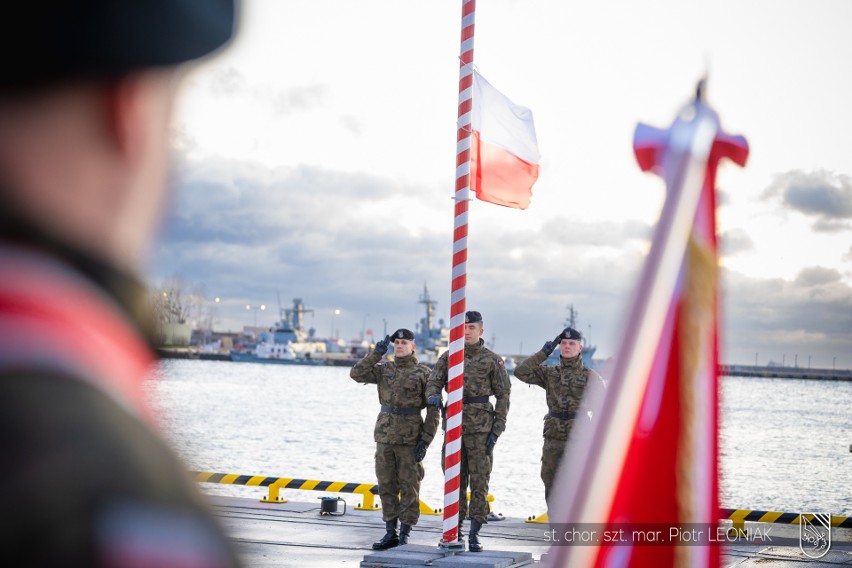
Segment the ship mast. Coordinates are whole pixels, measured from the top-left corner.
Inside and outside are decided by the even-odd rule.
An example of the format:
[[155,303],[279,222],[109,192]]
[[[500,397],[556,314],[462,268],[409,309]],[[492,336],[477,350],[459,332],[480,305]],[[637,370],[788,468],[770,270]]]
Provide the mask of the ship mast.
[[434,308],[437,302],[432,300],[429,295],[426,283],[424,281],[424,288],[423,293],[420,297],[418,303],[426,305],[426,316],[424,324],[424,335],[427,337],[432,338],[433,334],[433,330]]
[[285,314],[284,318],[290,325],[294,331],[304,331],[303,322],[303,316],[307,313],[313,313],[314,309],[305,309],[304,305],[301,298],[293,298],[293,308],[285,309],[283,310]]
[[578,313],[574,308],[572,303],[567,306],[568,315],[565,322],[565,326],[570,328],[576,329],[576,321]]

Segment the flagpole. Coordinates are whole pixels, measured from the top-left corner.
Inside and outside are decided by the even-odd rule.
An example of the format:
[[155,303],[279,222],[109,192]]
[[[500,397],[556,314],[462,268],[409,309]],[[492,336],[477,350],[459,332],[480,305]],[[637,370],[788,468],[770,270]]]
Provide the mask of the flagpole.
[[443,533],[440,545],[448,549],[463,548],[463,544],[458,543],[460,467],[462,440],[461,432],[464,379],[464,329],[466,305],[466,274],[470,169],[471,128],[473,72],[475,0],[462,0],[458,110],[457,129],[457,145],[451,293],[450,341],[449,348],[444,466],[445,474]]

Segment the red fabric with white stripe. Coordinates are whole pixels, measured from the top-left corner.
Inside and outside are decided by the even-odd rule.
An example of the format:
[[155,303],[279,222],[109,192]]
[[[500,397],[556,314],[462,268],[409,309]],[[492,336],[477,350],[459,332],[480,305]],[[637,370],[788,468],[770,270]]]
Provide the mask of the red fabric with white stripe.
[[630,314],[605,398],[595,406],[595,421],[574,431],[564,463],[581,464],[560,472],[551,523],[604,523],[607,530],[652,523],[668,537],[669,527],[702,527],[703,547],[673,542],[651,545],[630,541],[617,545],[605,543],[581,547],[555,547],[552,563],[557,566],[694,566],[714,568],[719,566],[719,548],[710,541],[710,527],[718,523],[718,413],[717,262],[715,212],[715,172],[719,159],[726,156],[743,166],[748,152],[744,138],[722,134],[716,114],[699,98],[686,107],[667,132],[640,125],[636,130],[635,149],[641,168],[663,174],[667,185],[667,197]]
[[57,262],[16,249],[0,247],[0,328],[3,343],[0,347],[0,370],[22,369],[52,371],[85,381],[108,394],[126,409],[154,424],[153,415],[142,387],[154,362],[150,350],[137,334],[124,315],[105,295],[92,284]]

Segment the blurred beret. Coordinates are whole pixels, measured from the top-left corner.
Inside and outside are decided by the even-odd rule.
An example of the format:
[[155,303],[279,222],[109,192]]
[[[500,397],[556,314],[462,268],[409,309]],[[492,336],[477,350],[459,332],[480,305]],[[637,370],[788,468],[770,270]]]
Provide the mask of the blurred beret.
[[67,80],[116,76],[134,70],[175,65],[205,56],[221,47],[230,40],[234,32],[236,13],[235,0],[17,0],[6,4],[3,10],[0,32],[0,88],[23,88]]

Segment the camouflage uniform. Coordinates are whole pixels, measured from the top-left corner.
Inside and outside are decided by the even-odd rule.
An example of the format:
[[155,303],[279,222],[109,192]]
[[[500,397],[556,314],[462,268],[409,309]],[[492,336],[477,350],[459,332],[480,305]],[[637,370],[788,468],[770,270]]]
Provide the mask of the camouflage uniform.
[[549,497],[550,491],[571,430],[576,419],[556,416],[559,413],[577,413],[585,390],[590,380],[598,379],[603,385],[603,380],[599,374],[583,364],[581,355],[568,359],[560,357],[560,365],[550,366],[543,364],[548,356],[543,351],[539,351],[525,360],[515,368],[514,374],[520,381],[545,388],[549,413],[545,415],[543,433],[544,441],[541,462],[541,477],[545,486],[545,498]]
[[[470,518],[486,524],[489,507],[487,500],[489,479],[492,467],[492,456],[486,453],[486,442],[489,432],[499,436],[505,430],[510,401],[511,384],[501,357],[484,347],[484,341],[480,339],[477,345],[464,345],[464,397],[493,396],[497,398],[494,406],[489,402],[465,403],[463,407],[462,426],[462,443],[460,468],[459,521],[465,519],[467,512],[467,489],[470,485]],[[448,352],[445,352],[438,360],[427,383],[426,396],[441,395],[441,389],[446,388],[448,377]],[[442,448],[442,468],[444,450]]]
[[[428,367],[419,363],[415,354],[390,361],[381,361],[382,355],[373,351],[356,364],[350,371],[350,377],[360,383],[377,384],[379,401],[383,407],[394,407],[381,411],[377,418],[374,434],[376,445],[375,465],[384,522],[399,520],[404,524],[415,526],[419,517],[419,486],[424,474],[423,466],[415,460],[414,448],[419,438],[430,443],[434,437],[438,423],[438,409],[431,407],[427,410],[425,423],[418,411],[426,407],[425,388],[430,371]],[[403,414],[407,409],[417,409],[417,413]]]

